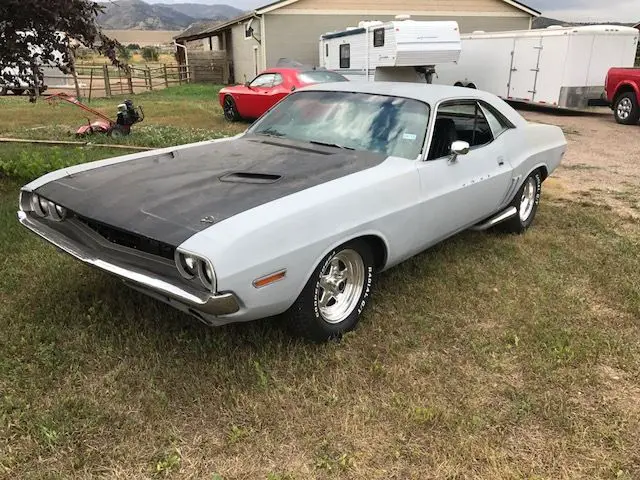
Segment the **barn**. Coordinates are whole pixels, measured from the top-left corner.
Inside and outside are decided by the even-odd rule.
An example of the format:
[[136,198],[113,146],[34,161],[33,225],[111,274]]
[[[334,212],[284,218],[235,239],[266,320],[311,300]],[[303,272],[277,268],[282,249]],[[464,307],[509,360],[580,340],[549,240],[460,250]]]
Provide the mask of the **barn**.
[[[280,58],[290,58],[305,64],[319,65],[318,41],[322,34],[355,26],[362,20],[393,20],[397,14],[410,15],[413,20],[454,20],[458,22],[462,33],[478,30],[495,31],[530,29],[533,18],[539,16],[539,12],[516,0],[398,0],[394,2],[379,0],[281,0],[256,9],[228,22],[202,27],[191,28],[174,38],[179,45],[177,55],[182,62],[188,62],[195,67],[195,80],[219,81],[225,83],[241,83],[252,79],[263,69],[275,66]],[[218,67],[216,78],[204,78],[211,75],[206,67]]]

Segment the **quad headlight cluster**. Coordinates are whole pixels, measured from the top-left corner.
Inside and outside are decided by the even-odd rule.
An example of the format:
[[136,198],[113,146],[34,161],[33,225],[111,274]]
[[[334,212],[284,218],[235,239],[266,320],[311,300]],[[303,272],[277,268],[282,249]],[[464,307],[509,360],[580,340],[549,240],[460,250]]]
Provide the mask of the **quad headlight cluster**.
[[32,194],[30,198],[30,206],[32,211],[39,217],[51,219],[55,221],[63,221],[67,216],[67,209],[36,194]]
[[191,280],[197,277],[203,285],[210,291],[215,292],[217,285],[215,272],[212,265],[209,261],[191,254],[178,251],[176,251],[176,263],[179,271],[184,278]]

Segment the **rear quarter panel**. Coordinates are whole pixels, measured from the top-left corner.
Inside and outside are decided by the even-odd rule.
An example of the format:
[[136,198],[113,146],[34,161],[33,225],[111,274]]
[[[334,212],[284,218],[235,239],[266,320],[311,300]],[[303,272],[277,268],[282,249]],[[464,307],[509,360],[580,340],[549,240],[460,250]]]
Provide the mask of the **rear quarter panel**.
[[[538,169],[544,168],[550,176],[560,164],[567,148],[567,143],[562,129],[556,126],[543,124],[528,123],[518,128],[515,135],[509,135],[506,143],[507,153],[513,169],[513,176],[517,186],[516,191],[522,184],[529,174]],[[512,196],[505,199],[505,205],[512,201]]]

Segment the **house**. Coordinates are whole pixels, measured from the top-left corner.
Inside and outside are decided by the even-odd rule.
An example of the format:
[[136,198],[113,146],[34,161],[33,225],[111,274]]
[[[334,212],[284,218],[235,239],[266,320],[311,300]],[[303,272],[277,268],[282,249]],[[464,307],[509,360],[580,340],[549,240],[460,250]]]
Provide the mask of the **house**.
[[205,28],[189,29],[174,38],[179,45],[177,53],[179,60],[184,61],[195,57],[201,65],[202,51],[210,52],[207,62],[223,62],[227,74],[224,80],[233,83],[240,83],[251,80],[263,69],[275,66],[280,58],[289,58],[305,64],[319,65],[319,39],[322,34],[355,26],[362,20],[392,21],[397,14],[409,14],[413,20],[454,20],[458,22],[462,33],[478,30],[495,31],[530,29],[534,17],[541,16],[539,12],[516,0],[400,0],[393,2],[378,0],[280,0],[254,10],[232,20]]

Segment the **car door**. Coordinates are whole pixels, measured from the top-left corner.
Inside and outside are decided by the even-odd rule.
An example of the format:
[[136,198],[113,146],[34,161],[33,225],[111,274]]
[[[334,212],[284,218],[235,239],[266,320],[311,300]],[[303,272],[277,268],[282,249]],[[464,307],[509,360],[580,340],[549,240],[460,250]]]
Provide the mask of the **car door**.
[[280,73],[275,73],[273,83],[271,87],[265,90],[263,97],[262,111],[260,115],[264,114],[268,110],[289,94],[292,92],[292,83],[284,76]]
[[262,73],[250,82],[240,95],[240,101],[238,106],[241,116],[248,118],[259,118],[264,112],[266,98],[265,96],[269,90],[273,85],[275,77],[275,73]]
[[[418,165],[421,188],[421,218],[425,234],[425,241],[428,246],[479,222],[496,212],[504,202],[504,198],[512,184],[512,168],[506,153],[503,133],[514,127],[496,109],[474,100],[455,100],[440,104],[437,110],[427,159]],[[456,140],[467,141],[471,147],[467,155],[460,155],[455,158],[451,155],[451,143]]]

